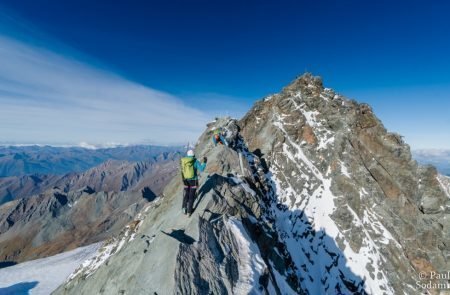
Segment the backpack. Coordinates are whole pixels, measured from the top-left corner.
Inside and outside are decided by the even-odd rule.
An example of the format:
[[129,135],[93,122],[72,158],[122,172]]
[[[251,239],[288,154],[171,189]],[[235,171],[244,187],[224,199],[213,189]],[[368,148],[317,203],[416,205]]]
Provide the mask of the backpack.
[[220,135],[222,132],[221,128],[218,128],[214,130],[213,134],[216,135]]
[[196,159],[193,157],[185,157],[181,159],[181,170],[183,178],[184,179],[191,179],[195,177],[196,175],[194,166],[195,166]]

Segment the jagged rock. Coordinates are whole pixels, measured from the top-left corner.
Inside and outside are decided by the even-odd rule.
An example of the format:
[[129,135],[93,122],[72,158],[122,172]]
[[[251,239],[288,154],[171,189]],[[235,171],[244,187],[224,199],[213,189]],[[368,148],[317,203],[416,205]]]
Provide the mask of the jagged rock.
[[[420,167],[412,160],[409,148],[399,135],[387,131],[373,113],[370,106],[347,99],[324,87],[320,78],[307,74],[295,80],[281,92],[257,102],[241,121],[221,117],[210,124],[195,148],[198,158],[208,156],[208,166],[200,181],[201,185],[194,215],[190,219],[181,213],[181,182],[176,178],[166,187],[163,198],[152,208],[142,213],[140,225],[135,234],[141,238],[127,239],[119,250],[109,257],[98,267],[81,269],[57,290],[54,294],[114,294],[120,292],[127,294],[419,294],[416,283],[420,271],[446,272],[449,268],[449,207],[448,180],[439,176],[434,169]],[[212,131],[218,127],[224,127],[230,146],[212,146]]]

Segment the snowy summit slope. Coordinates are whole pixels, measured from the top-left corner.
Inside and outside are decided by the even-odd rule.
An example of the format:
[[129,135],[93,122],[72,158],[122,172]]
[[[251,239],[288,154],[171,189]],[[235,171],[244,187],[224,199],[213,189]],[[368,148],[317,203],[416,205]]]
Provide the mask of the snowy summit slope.
[[[198,158],[208,156],[208,166],[201,178],[195,212],[190,219],[181,213],[182,183],[176,178],[167,186],[163,196],[142,212],[132,233],[123,232],[117,248],[106,256],[98,255],[71,276],[70,280],[58,288],[56,294],[218,294],[415,294],[425,291],[417,283],[419,272],[444,272],[450,268],[446,258],[450,253],[446,247],[450,242],[450,203],[436,170],[431,167],[421,167],[412,159],[410,151],[399,135],[386,130],[368,105],[349,100],[323,87],[320,78],[305,74],[278,93],[259,101],[241,121],[224,118],[211,122],[197,144],[195,151]],[[211,139],[213,130],[222,127],[230,146],[213,146]],[[94,261],[104,261],[99,266]]]
[[[449,266],[446,257],[450,253],[442,246],[448,243],[449,218],[449,203],[444,191],[437,181],[438,175],[433,167],[419,167],[412,159],[409,147],[398,134],[388,132],[372,112],[370,106],[349,100],[322,86],[322,82],[319,78],[306,74],[293,82],[280,93],[257,103],[241,122],[243,136],[249,148],[263,155],[268,167],[264,177],[271,182],[273,198],[277,200],[272,209],[275,221],[294,259],[303,287],[314,294],[343,293],[396,294],[402,293],[413,294],[421,291],[417,289],[418,272],[433,269],[447,270]],[[255,125],[253,117],[260,118]]]

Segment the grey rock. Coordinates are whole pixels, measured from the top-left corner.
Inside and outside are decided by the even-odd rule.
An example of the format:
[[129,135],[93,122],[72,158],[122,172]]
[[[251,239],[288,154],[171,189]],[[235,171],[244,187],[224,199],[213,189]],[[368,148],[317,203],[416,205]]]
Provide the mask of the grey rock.
[[[195,213],[189,218],[181,213],[181,182],[176,178],[166,187],[163,198],[156,205],[140,214],[139,226],[133,235],[141,238],[130,239],[128,233],[118,237],[123,246],[99,266],[82,268],[64,284],[56,290],[55,294],[114,294],[120,291],[129,294],[419,294],[416,283],[420,271],[446,272],[449,268],[449,236],[448,187],[434,169],[422,167],[412,160],[410,149],[398,134],[388,132],[368,105],[349,100],[324,87],[320,78],[305,74],[278,93],[258,101],[240,122],[224,117],[210,123],[196,146],[196,157],[208,156],[208,168],[202,176]],[[212,129],[224,127],[231,147],[212,147]],[[246,159],[241,166],[238,155]]]

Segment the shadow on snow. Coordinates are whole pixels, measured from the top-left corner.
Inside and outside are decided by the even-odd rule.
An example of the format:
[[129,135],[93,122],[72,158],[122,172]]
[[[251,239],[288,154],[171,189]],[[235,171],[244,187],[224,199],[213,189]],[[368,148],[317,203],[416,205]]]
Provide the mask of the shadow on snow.
[[31,290],[37,286],[39,282],[37,281],[34,281],[30,282],[24,282],[18,283],[8,287],[2,288],[0,288],[0,294],[3,295],[28,295],[30,291]]

